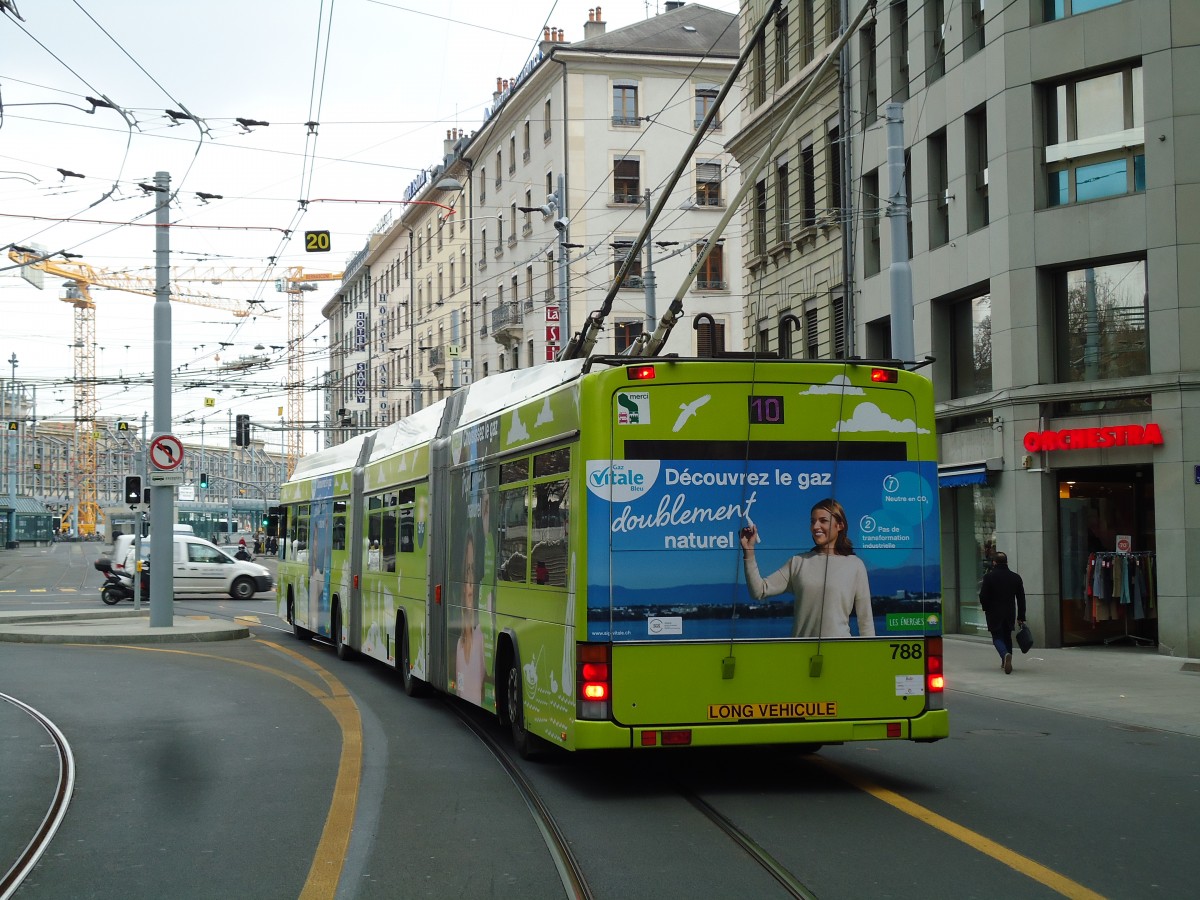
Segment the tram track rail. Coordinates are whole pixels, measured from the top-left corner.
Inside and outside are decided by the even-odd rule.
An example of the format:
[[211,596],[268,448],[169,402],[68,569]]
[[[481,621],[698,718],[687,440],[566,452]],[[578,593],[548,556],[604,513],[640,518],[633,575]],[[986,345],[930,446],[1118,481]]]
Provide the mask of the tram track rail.
[[11,867],[0,878],[0,900],[7,900],[14,895],[45,852],[65,817],[74,789],[76,768],[72,751],[64,735],[55,723],[38,710],[9,695],[0,693],[0,701],[6,702],[26,713],[38,723],[49,734],[59,762],[59,771],[57,780],[47,812],[28,843]]

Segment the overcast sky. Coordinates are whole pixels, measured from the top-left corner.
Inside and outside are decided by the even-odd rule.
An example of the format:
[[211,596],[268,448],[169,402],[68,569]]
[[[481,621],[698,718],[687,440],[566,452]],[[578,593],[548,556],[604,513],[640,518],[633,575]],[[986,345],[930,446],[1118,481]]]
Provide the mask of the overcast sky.
[[[340,272],[389,208],[386,203],[347,204],[315,200],[397,200],[418,171],[439,161],[447,129],[476,130],[498,78],[516,76],[535,49],[545,24],[563,29],[568,42],[581,40],[592,2],[431,0],[187,0],[10,0],[18,15],[0,13],[0,246],[34,244],[78,254],[93,267],[154,275],[154,199],[137,186],[166,170],[179,193],[172,211],[172,266],[267,271],[271,261],[315,272]],[[278,425],[278,408],[286,406],[286,346],[287,312],[273,286],[196,283],[196,290],[225,298],[262,300],[248,319],[201,306],[172,304],[175,432],[192,439],[200,427],[181,420],[208,416],[206,439],[221,443],[231,413]],[[40,418],[73,415],[73,308],[59,300],[61,279],[48,277],[41,293],[22,280],[5,254],[0,260],[0,377],[11,378],[10,356],[17,355],[16,379],[36,384]],[[151,388],[104,382],[153,373],[153,298],[93,288],[96,308],[97,415],[138,420],[154,413]],[[331,281],[305,297],[305,377],[309,386],[328,367],[327,330],[319,311],[338,285]],[[611,0],[600,4],[609,32],[658,12],[662,2]],[[273,361],[238,380],[222,367],[242,357],[262,355]],[[304,253],[303,231],[330,229],[331,253]],[[305,393],[305,420],[319,418],[318,393]],[[715,0],[704,5],[736,14],[736,0]],[[109,100],[127,112],[93,107],[86,97]],[[237,117],[271,123],[243,129]],[[168,110],[201,120],[172,119]],[[198,193],[222,195],[204,203]]]

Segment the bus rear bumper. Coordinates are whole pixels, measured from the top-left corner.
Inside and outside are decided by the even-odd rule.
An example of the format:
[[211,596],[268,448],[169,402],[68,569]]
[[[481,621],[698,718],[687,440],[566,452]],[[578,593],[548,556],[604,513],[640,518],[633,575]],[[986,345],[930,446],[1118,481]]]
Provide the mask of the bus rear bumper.
[[653,748],[677,746],[735,746],[801,744],[839,744],[862,741],[907,740],[919,742],[932,742],[949,736],[949,718],[946,710],[930,710],[914,718],[889,720],[734,723],[649,727],[624,727],[612,722],[576,721],[573,749],[582,750],[596,749]]

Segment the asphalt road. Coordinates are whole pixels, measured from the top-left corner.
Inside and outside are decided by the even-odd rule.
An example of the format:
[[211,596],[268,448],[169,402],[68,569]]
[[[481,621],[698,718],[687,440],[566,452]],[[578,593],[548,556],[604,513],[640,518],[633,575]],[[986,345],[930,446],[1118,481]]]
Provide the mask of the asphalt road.
[[[783,897],[782,887],[698,811],[697,796],[748,833],[816,898],[992,898],[1190,896],[1190,857],[1200,803],[1197,737],[1172,725],[1175,710],[1195,707],[1196,679],[1171,661],[1119,651],[1111,656],[1029,655],[1011,677],[999,673],[990,646],[955,642],[950,673],[952,738],[934,744],[876,743],[827,748],[813,757],[789,751],[655,752],[553,757],[522,766],[576,851],[597,898]],[[391,669],[363,661],[340,663],[330,648],[281,634],[266,602],[252,639],[168,648],[0,644],[0,692],[18,697],[56,721],[75,749],[79,774],[69,813],[18,898],[304,897],[562,897],[563,890],[540,833],[508,777],[454,713],[454,702],[406,698]],[[0,869],[36,825],[55,770],[46,739],[23,713],[0,703]],[[1,606],[19,602],[72,603],[69,587],[99,577],[65,573],[76,566],[26,562],[18,576],[0,559]],[[1139,688],[1132,664],[1170,675],[1161,694]],[[216,598],[180,601],[190,614],[218,614],[233,601]],[[52,578],[58,593],[37,594],[26,578]],[[1119,705],[1131,697],[1142,711]]]

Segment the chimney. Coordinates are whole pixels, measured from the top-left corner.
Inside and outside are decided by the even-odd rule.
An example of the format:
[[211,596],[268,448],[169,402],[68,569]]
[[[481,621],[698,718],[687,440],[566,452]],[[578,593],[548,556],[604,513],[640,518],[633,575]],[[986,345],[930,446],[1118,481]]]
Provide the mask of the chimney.
[[539,49],[543,56],[549,54],[553,46],[551,30],[548,26],[544,28],[543,34],[543,38],[539,45]]
[[501,94],[503,90],[502,85],[502,78],[497,76],[496,83],[496,87],[493,96],[493,102],[498,101]]
[[446,133],[446,138],[444,144],[444,157],[448,157],[452,155],[458,138],[457,129],[449,129]]
[[600,6],[593,9],[589,9],[589,17],[588,21],[584,26],[584,40],[586,40],[602,35],[606,32],[606,24],[602,19],[602,14]]

